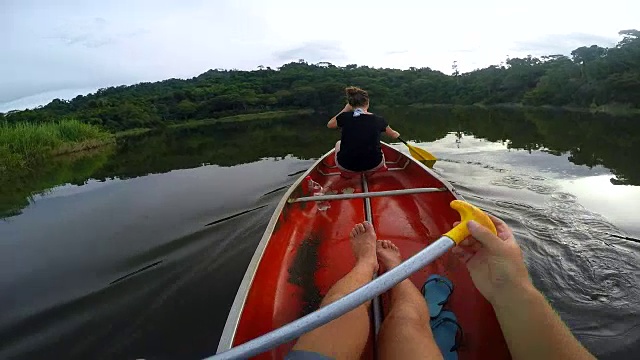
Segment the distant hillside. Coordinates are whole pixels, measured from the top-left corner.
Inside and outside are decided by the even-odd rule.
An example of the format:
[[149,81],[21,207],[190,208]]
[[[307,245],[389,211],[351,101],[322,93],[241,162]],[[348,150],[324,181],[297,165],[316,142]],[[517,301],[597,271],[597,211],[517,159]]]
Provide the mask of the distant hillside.
[[516,103],[531,105],[541,105],[589,107],[612,105],[622,108],[640,108],[640,30],[626,30],[619,33],[624,37],[614,48],[603,48],[595,45],[576,49],[571,53],[571,58],[561,55],[507,59],[504,64],[461,74],[456,71],[451,76],[426,68],[412,68],[408,70],[376,69],[365,66],[349,65],[340,68],[328,63],[309,64],[302,60],[284,65],[276,70],[262,67],[256,71],[210,70],[197,77],[185,80],[171,79],[159,82],[107,88],[86,96],[79,96],[70,101],[56,100],[41,108],[0,115],[10,122],[45,122],[71,117],[93,124],[101,125],[113,131],[145,127],[159,127],[194,119],[214,118],[238,114],[285,109],[339,107],[343,100],[343,88],[348,85],[357,85],[369,90],[374,105],[445,104],[485,104]]

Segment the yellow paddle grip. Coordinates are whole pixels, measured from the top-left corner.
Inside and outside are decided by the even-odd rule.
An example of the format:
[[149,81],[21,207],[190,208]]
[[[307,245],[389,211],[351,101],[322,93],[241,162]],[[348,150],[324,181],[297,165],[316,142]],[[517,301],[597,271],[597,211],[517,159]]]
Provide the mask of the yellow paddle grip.
[[455,200],[450,203],[450,206],[460,214],[461,218],[461,222],[447,233],[445,235],[453,240],[457,245],[471,234],[470,233],[467,227],[467,223],[471,220],[473,220],[490,230],[494,234],[498,234],[495,226],[487,214],[478,208],[464,201],[459,200]]

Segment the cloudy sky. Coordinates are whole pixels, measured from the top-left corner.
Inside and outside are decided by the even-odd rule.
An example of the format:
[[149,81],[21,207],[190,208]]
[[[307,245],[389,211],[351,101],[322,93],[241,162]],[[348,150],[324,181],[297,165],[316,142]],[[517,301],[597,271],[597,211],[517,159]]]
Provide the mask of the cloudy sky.
[[507,57],[564,53],[583,45],[613,46],[619,39],[618,30],[640,27],[640,0],[611,0],[590,5],[583,1],[541,0],[536,1],[470,0],[447,1],[407,0],[364,1],[246,0],[0,0],[0,111],[41,105],[56,97],[69,98],[107,86],[165,79],[193,77],[211,68],[255,69],[259,65],[276,67],[292,60],[304,59],[310,62],[328,61],[338,65],[355,64],[393,68],[429,67],[451,74],[451,63],[456,59],[463,72],[503,62]]

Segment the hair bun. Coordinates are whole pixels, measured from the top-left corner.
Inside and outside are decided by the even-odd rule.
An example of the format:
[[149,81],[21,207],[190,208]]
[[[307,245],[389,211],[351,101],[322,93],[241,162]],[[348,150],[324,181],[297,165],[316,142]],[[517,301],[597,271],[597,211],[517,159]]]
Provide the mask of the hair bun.
[[353,87],[348,87],[345,89],[348,96],[354,96],[358,94],[361,90],[356,87],[351,86]]
[[364,106],[369,103],[369,98],[368,93],[364,90],[357,87],[351,86],[344,89],[347,97],[347,100],[350,105],[354,107]]

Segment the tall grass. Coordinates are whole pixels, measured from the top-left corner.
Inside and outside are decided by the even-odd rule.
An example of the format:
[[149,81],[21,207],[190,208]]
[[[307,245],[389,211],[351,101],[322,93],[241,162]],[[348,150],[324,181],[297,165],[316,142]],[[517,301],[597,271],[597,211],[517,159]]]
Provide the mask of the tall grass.
[[20,123],[14,124],[0,123],[0,178],[10,176],[12,172],[17,172],[22,168],[34,166],[38,161],[55,154],[80,150],[84,147],[91,147],[108,141],[113,137],[109,133],[95,126],[83,123],[77,120],[70,119],[56,122],[36,124],[30,123]]

